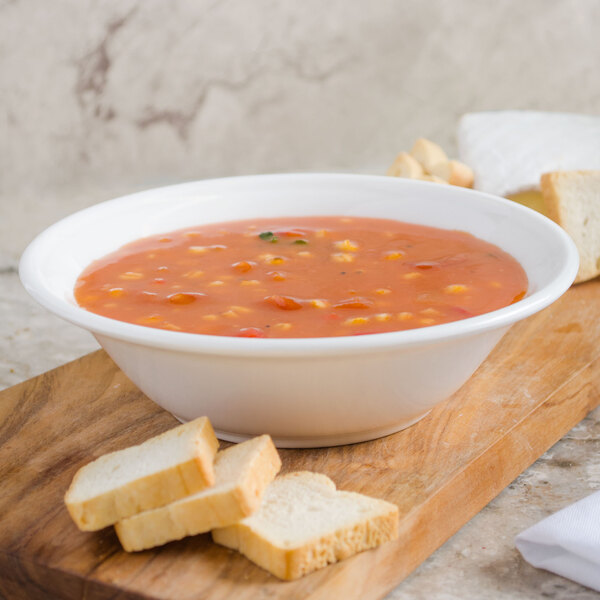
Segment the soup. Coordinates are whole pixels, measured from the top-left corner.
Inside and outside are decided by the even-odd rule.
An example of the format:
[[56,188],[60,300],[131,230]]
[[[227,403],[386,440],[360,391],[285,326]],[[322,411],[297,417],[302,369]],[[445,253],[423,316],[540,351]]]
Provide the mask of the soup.
[[266,338],[296,338],[346,336],[391,332],[448,323],[496,310],[524,298],[527,290],[527,276],[517,261],[499,248],[464,232],[434,228],[384,219],[334,216],[260,219],[204,225],[139,239],[90,264],[76,281],[75,297],[79,305],[92,312],[117,320],[167,330],[214,335]]

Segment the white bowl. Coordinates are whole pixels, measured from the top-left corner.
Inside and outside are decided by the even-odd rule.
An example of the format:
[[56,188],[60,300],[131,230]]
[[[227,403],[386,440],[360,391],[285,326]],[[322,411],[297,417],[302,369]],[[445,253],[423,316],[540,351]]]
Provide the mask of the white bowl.
[[[508,200],[456,187],[388,177],[329,174],[295,174],[241,177],[201,181],[147,191],[106,202],[69,216],[40,234],[23,253],[19,272],[25,288],[38,302],[61,317],[92,332],[111,357],[143,392],[182,421],[208,414],[220,438],[233,441],[268,432],[280,447],[317,447],[364,441],[393,433],[413,423],[463,385],[512,324],[539,311],[560,297],[573,281],[578,267],[578,256],[574,244],[561,228],[541,215]],[[530,280],[527,298],[505,308],[456,322],[412,330],[363,336],[295,339],[251,339],[183,333],[144,327],[99,316],[76,306],[72,289],[78,276],[90,262],[138,238],[202,223],[285,216],[342,215],[388,218],[449,229],[465,230],[502,248],[519,261]]]

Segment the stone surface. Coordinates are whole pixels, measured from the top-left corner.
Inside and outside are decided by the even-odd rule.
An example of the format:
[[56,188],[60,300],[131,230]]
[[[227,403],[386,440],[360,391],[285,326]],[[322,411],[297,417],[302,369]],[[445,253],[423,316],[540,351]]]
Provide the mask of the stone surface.
[[[9,386],[98,347],[92,336],[45,313],[22,290],[16,274],[17,260],[27,243],[42,229],[71,212],[109,198],[145,188],[191,179],[259,172],[330,170],[383,173],[398,151],[409,147],[417,136],[432,137],[453,153],[456,121],[464,111],[523,108],[595,113],[600,105],[598,24],[600,5],[596,0],[497,0],[491,4],[472,0],[384,0],[368,3],[358,0],[283,2],[273,0],[123,1],[112,3],[77,0],[49,3],[38,0],[0,0],[0,387]],[[599,594],[526,564],[514,548],[514,536],[541,518],[600,488],[600,411],[594,412],[503,492],[390,595],[393,599],[540,598],[592,600]]]

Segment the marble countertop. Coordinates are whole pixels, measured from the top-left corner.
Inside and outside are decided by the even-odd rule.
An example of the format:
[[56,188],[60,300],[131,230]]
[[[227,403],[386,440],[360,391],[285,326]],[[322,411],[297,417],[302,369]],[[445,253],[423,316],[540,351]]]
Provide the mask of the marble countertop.
[[[10,386],[98,348],[92,336],[50,315],[30,299],[18,282],[17,259],[32,236],[63,216],[100,201],[139,189],[192,179],[264,172],[333,171],[384,173],[394,156],[421,136],[436,140],[455,158],[454,134],[458,118],[465,112],[515,108],[597,114],[600,89],[598,28],[600,4],[597,0],[497,0],[491,4],[466,0],[384,0],[368,3],[345,0],[296,2],[203,0],[167,2],[68,0],[59,3],[15,0],[0,3],[0,137],[0,388]],[[514,546],[515,535],[544,517],[600,488],[600,409],[592,413],[511,484],[387,597],[396,600],[462,600],[466,598],[587,600],[600,599],[600,594],[524,563]]]
[[[600,409],[596,409],[547,452],[439,549],[388,596],[388,600],[455,600],[468,598],[527,599],[545,598],[590,600],[600,598],[599,594],[572,582],[544,571],[535,569],[522,560],[514,545],[514,535],[546,516],[600,488]],[[0,387],[7,387],[99,348],[91,335],[49,314],[29,298],[19,282],[15,260],[7,260],[0,270]]]

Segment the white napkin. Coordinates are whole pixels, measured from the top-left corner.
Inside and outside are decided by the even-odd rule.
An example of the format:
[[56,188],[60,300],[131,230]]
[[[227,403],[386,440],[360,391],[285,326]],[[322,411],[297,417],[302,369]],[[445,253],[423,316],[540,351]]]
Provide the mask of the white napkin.
[[523,558],[535,567],[551,571],[600,592],[600,491],[599,491],[563,509],[524,531],[516,537],[515,543]]

